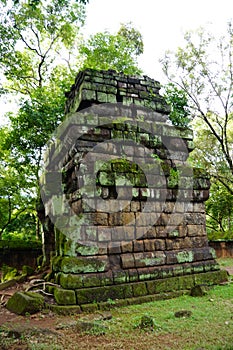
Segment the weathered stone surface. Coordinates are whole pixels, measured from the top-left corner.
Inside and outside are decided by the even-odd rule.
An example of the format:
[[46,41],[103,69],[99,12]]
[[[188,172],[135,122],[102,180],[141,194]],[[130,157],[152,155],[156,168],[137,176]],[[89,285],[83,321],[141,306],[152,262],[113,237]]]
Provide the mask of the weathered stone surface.
[[72,315],[81,313],[82,310],[81,310],[80,306],[76,305],[62,305],[50,304],[46,303],[45,305],[46,309],[48,309],[55,313],[59,315]]
[[[72,144],[61,162],[58,149],[50,160],[55,163],[62,162],[64,193],[45,204],[47,214],[51,213],[57,219],[56,244],[56,256],[52,261],[54,278],[68,294],[63,296],[69,301],[77,299],[77,303],[88,309],[88,303],[102,303],[103,308],[111,307],[107,299],[137,298],[140,302],[152,300],[151,294],[176,295],[182,290],[190,289],[196,284],[206,283],[208,279],[210,283],[219,283],[223,277],[214,261],[215,257],[209,248],[205,226],[205,212],[204,201],[208,198],[210,185],[209,178],[205,171],[191,168],[186,160],[193,149],[193,132],[189,128],[175,127],[169,123],[169,107],[159,92],[160,84],[147,77],[131,77],[112,71],[96,71],[88,69],[78,74],[74,85],[69,93],[66,108],[67,117],[75,113],[77,119],[69,132],[63,131],[61,144]],[[51,193],[52,171],[43,178],[43,187],[48,181],[48,189]],[[62,289],[54,291],[58,302],[62,302]],[[64,214],[61,221],[58,214],[63,207]],[[62,231],[68,229],[69,239]],[[83,226],[77,230],[77,221]],[[69,206],[65,205],[68,200]]]
[[16,292],[8,301],[6,305],[7,309],[10,311],[20,315],[24,315],[27,313],[33,314],[41,310],[44,306],[44,298],[40,294],[31,292]]
[[54,291],[54,297],[56,301],[59,305],[75,305],[76,303],[76,298],[75,293],[73,290],[69,290],[60,288],[55,288]]
[[103,272],[104,271],[108,270],[108,258],[106,257],[101,257],[101,259],[86,257],[63,257],[61,261],[61,265],[60,270],[65,273],[75,273],[73,274],[80,273]]
[[179,310],[181,311],[176,311],[174,315],[176,318],[188,318],[192,316],[192,311],[188,310]]
[[195,297],[199,297],[203,296],[207,294],[208,289],[206,285],[195,285],[195,286],[191,288],[190,295]]

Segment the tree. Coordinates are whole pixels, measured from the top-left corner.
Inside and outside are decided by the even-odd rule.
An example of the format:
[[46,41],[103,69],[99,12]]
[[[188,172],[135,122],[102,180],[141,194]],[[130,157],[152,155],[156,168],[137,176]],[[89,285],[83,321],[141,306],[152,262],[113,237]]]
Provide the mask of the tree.
[[[32,237],[34,232],[32,228],[35,224],[36,213],[35,208],[35,202],[32,194],[35,188],[32,173],[30,167],[21,165],[14,159],[10,152],[1,147],[8,136],[9,130],[5,127],[0,129],[1,146],[0,144],[0,235],[10,236],[14,232],[18,231],[19,233],[18,227],[25,220],[25,226],[24,237]],[[27,178],[25,175],[27,172]],[[31,225],[28,225],[29,221]]]
[[[196,32],[192,32],[186,33],[185,38],[186,44],[184,48],[179,47],[175,53],[168,52],[162,61],[164,71],[170,82],[174,83],[178,88],[183,90],[188,97],[189,108],[191,109],[193,116],[199,118],[214,138],[219,149],[218,156],[224,159],[225,169],[221,169],[217,174],[213,163],[212,175],[217,177],[233,193],[232,189],[233,181],[233,164],[231,155],[232,149],[232,140],[229,136],[229,131],[232,123],[233,81],[233,67],[232,63],[233,47],[233,34],[231,22],[229,23],[226,35],[222,37],[218,38],[202,29]],[[224,180],[227,173],[227,181]],[[230,180],[230,186],[227,185]]]
[[221,183],[217,182],[212,184],[212,189],[210,197],[206,203],[207,219],[207,232],[210,239],[228,239],[232,238],[233,220],[233,197],[226,189]]
[[138,56],[143,53],[143,43],[141,34],[129,24],[127,25],[122,25],[117,34],[113,35],[106,31],[103,33],[98,33],[92,36],[80,46],[80,53],[84,56],[83,69],[90,68],[104,70],[111,69],[131,75],[138,75],[143,72],[138,68],[137,59]]
[[233,35],[232,24],[228,23],[226,34],[220,37],[217,37],[203,29],[193,32],[186,33],[185,38],[185,47],[179,47],[175,53],[167,52],[164,58],[162,59],[163,69],[169,81],[187,96],[188,107],[193,117],[192,124],[194,128],[195,140],[196,147],[191,156],[192,163],[199,167],[203,167],[208,170],[211,175],[214,186],[212,187],[209,202],[207,202],[207,214],[209,214],[209,218],[216,216],[213,212],[213,208],[217,208],[223,216],[219,222],[211,220],[211,225],[217,230],[224,229],[224,224],[220,222],[228,215],[228,222],[233,219],[233,213],[226,213],[222,199],[225,194],[229,204],[233,194],[233,164],[232,160],[233,142],[232,125],[233,127],[233,64],[232,60],[233,50]]
[[169,115],[169,119],[170,119],[173,125],[178,126],[184,127],[188,126],[191,120],[191,115],[190,111],[188,107],[188,99],[187,95],[184,90],[178,88],[175,84],[171,83],[170,83],[166,85],[165,84],[164,89],[165,91],[163,95],[166,100],[166,101],[171,108],[171,111]]
[[[70,89],[77,73],[82,67],[78,47],[80,42],[79,31],[84,22],[85,14],[84,0],[75,1],[69,0],[54,0],[50,2],[43,0],[17,1],[1,1],[0,6],[0,72],[5,79],[0,88],[0,93],[11,94],[18,96],[18,113],[9,113],[10,126],[2,146],[4,152],[10,151],[10,157],[5,157],[4,164],[0,164],[1,183],[5,190],[0,195],[0,201],[5,201],[10,199],[11,203],[3,215],[4,219],[0,225],[0,231],[5,233],[14,232],[20,227],[21,231],[29,226],[40,235],[38,221],[33,220],[36,206],[38,215],[43,223],[44,239],[47,246],[45,253],[47,261],[53,245],[53,228],[45,213],[41,202],[38,183],[43,151],[47,141],[64,117],[65,91]],[[122,35],[118,35],[119,46],[123,49],[128,60],[123,66],[124,70],[131,66],[136,70],[135,60],[136,54],[130,60],[123,45]],[[125,28],[124,46],[129,46],[130,35],[134,36],[138,32]],[[139,54],[143,44],[139,42],[131,43],[130,52]],[[109,60],[109,67],[113,67],[116,57],[111,56],[113,61]],[[27,211],[25,209],[25,200],[28,200]],[[7,181],[6,174],[12,174]],[[21,228],[18,224],[21,219]],[[122,54],[119,49],[118,54]],[[22,174],[22,179],[18,174]]]
[[[6,157],[1,165],[1,183],[4,189],[1,195],[1,200],[7,203],[1,233],[8,230],[10,226],[14,230],[20,212],[21,220],[27,226],[27,219],[32,223],[31,217],[35,212],[36,202],[39,202],[39,172],[41,165],[43,148],[50,136],[62,119],[64,114],[64,90],[69,88],[74,78],[73,73],[70,68],[70,60],[79,32],[79,28],[83,25],[85,16],[83,1],[54,0],[49,3],[45,1],[2,1],[0,5],[1,9],[0,22],[0,70],[5,79],[0,91],[6,94],[15,94],[18,98],[19,107],[18,112],[9,114],[10,127],[2,145],[5,156],[9,148],[11,156]],[[28,202],[26,215],[24,205],[27,197]],[[36,233],[35,219],[32,224]],[[22,213],[25,213],[24,220],[22,220]],[[14,229],[11,223],[14,218]],[[64,56],[60,56],[61,51]],[[28,180],[23,182],[23,178]]]

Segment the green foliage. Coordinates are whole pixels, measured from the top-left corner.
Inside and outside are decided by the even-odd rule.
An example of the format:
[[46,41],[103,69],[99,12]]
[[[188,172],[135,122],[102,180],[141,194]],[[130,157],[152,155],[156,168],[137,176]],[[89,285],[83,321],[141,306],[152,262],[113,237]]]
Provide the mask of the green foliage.
[[19,1],[17,5],[7,6],[1,6],[0,37],[0,66],[8,80],[9,89],[30,95],[32,89],[41,86],[46,79],[50,79],[51,70],[53,70],[55,64],[57,64],[60,50],[65,49],[69,49],[73,46],[78,34],[78,30],[83,23],[84,19],[84,6],[70,1],[60,1],[54,0],[51,2],[39,1],[35,7],[29,3]]
[[[18,112],[7,114],[11,125],[8,129],[1,128],[2,142],[0,152],[3,156],[0,162],[0,233],[5,238],[17,237],[23,239],[29,239],[39,234],[39,227],[36,212],[36,206],[39,199],[39,174],[44,146],[63,117],[65,100],[64,91],[68,89],[72,83],[73,73],[70,68],[70,63],[68,59],[78,37],[79,29],[84,22],[85,15],[83,1],[55,0],[50,2],[42,1],[26,1],[7,2],[7,6],[0,4],[1,13],[0,18],[0,69],[5,78],[0,92],[7,94],[15,93],[19,99]],[[62,57],[66,63],[62,64]]]
[[180,174],[179,170],[175,169],[176,168],[171,168],[170,171],[168,179],[168,186],[169,188],[173,188],[178,187],[178,186],[180,179]]
[[107,30],[103,33],[98,33],[92,36],[84,43],[80,47],[80,53],[84,55],[83,69],[88,68],[104,70],[111,69],[131,75],[138,75],[142,73],[137,64],[137,56],[143,52],[143,44],[141,34],[129,25],[122,25],[120,29],[116,35],[110,34]]
[[211,189],[211,193],[210,197],[206,203],[207,219],[207,230],[209,239],[233,239],[233,197],[221,183],[217,182],[218,183],[213,184]]
[[3,282],[13,279],[18,273],[17,269],[13,267],[11,267],[7,265],[3,264],[1,268],[1,282]]
[[35,219],[35,209],[34,211],[35,203],[32,193],[34,192],[35,186],[33,179],[33,174],[30,165],[20,163],[21,160],[15,159],[10,149],[6,147],[6,141],[9,136],[9,130],[5,127],[0,128],[0,129],[1,144],[0,147],[0,156],[1,154],[0,163],[0,235],[4,232],[9,234],[9,232],[15,232],[19,226],[25,222],[27,224],[24,228],[28,235],[35,234],[35,230],[33,230]]
[[190,112],[188,108],[188,99],[187,95],[184,91],[184,90],[178,88],[175,84],[169,83],[163,88],[165,88],[165,92],[164,96],[166,100],[166,101],[171,108],[171,113],[170,111],[169,117],[172,122],[172,124],[176,126],[187,127],[191,121],[191,117]]
[[[221,231],[225,237],[227,231],[229,232],[228,236],[231,236],[232,224],[231,225],[232,214],[228,204],[232,203],[233,189],[233,160],[232,156],[233,142],[233,68],[232,60],[233,54],[233,32],[232,23],[229,22],[225,34],[218,37],[202,28],[196,31],[186,33],[184,46],[177,48],[176,52],[167,52],[162,62],[164,71],[173,87],[176,86],[175,95],[171,94],[171,104],[178,97],[178,110],[182,109],[186,110],[185,103],[187,98],[188,110],[192,111],[193,120],[192,125],[194,129],[195,141],[196,148],[191,154],[190,159],[195,166],[204,168],[211,174],[211,180],[216,184],[212,187],[210,198],[207,204],[207,209],[209,229],[209,234]],[[182,95],[176,95],[180,90],[183,91]]]
[[[44,148],[52,134],[64,117],[65,91],[69,90],[77,73],[81,67],[80,55],[85,55],[83,68],[88,67],[107,69],[111,68],[134,74],[140,72],[136,65],[136,58],[143,50],[143,46],[141,34],[129,25],[123,26],[115,36],[108,33],[98,34],[89,40],[87,44],[81,46],[81,51],[77,53],[80,40],[80,29],[84,23],[86,0],[55,0],[49,1],[41,0],[15,1],[0,2],[0,71],[4,78],[0,86],[0,93],[8,95],[14,94],[18,99],[18,110],[13,113],[8,113],[9,127],[0,129],[1,140],[0,153],[3,157],[0,161],[0,235],[7,240],[15,237],[26,240],[40,237],[40,227],[36,213],[36,207],[39,202],[39,176]],[[103,67],[98,66],[101,61],[106,63]]]

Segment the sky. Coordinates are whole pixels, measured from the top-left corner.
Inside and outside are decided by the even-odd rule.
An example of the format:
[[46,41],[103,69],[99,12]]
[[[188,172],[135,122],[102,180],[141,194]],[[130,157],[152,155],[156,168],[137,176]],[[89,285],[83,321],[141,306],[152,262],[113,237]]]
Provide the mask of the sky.
[[[132,22],[133,26],[140,31],[143,37],[144,47],[144,52],[139,61],[139,65],[145,74],[163,83],[165,80],[159,59],[163,57],[166,50],[175,50],[178,46],[182,44],[184,33],[188,30],[194,30],[201,26],[210,25],[211,31],[217,34],[224,32],[228,21],[233,18],[233,0],[227,0],[218,1],[210,0],[197,0],[193,1],[187,0],[90,0],[86,8],[87,17],[83,32],[86,37],[97,32],[102,32],[107,30],[113,34],[117,32],[121,24]],[[0,112],[0,122],[3,121],[3,113],[9,110],[14,109],[14,105],[5,104],[0,100],[1,105]]]
[[89,0],[87,7],[87,15],[86,24],[84,30],[86,36],[106,30],[115,33],[119,28],[121,23],[125,23],[132,22],[133,26],[140,31],[143,37],[144,45],[144,53],[140,59],[139,64],[145,74],[157,80],[163,80],[164,78],[161,67],[158,61],[162,58],[166,50],[175,50],[178,46],[182,44],[184,33],[188,30],[194,30],[201,26],[205,26],[210,25],[211,31],[218,33],[223,32],[226,28],[227,23],[233,16],[233,0],[227,0],[218,1],[210,0],[197,0],[193,1],[187,0]]

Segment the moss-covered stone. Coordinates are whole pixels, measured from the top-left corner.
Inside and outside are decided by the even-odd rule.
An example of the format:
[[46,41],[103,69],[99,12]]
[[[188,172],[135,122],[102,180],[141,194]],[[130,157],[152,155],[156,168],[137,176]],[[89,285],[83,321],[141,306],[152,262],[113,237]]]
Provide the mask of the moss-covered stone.
[[83,304],[82,303],[81,308],[83,312],[92,313],[98,310],[98,304],[96,303],[89,304],[91,303],[87,304]]
[[76,251],[79,255],[84,256],[92,256],[98,254],[99,250],[99,247],[97,246],[92,245],[88,246],[79,244],[76,244]]
[[55,288],[54,293],[54,297],[56,301],[59,305],[75,305],[76,303],[76,298],[75,291],[71,290],[68,290],[60,288]]
[[53,271],[58,272],[59,272],[61,268],[62,258],[63,260],[62,256],[57,256],[53,258],[52,257],[51,263]]
[[80,306],[76,305],[68,306],[70,305],[62,305],[50,304],[46,303],[45,305],[46,309],[48,309],[55,313],[59,315],[70,315],[77,314],[81,313],[81,309]]
[[98,275],[99,274],[87,274],[83,276],[83,286],[86,287],[97,287],[101,285],[101,281]]
[[207,294],[208,290],[208,286],[204,285],[195,285],[195,286],[191,288],[190,295],[196,297],[201,297]]
[[10,311],[20,315],[24,315],[27,313],[33,314],[41,310],[44,306],[44,298],[40,294],[31,292],[16,292],[8,301],[6,305],[7,309]]
[[144,296],[148,294],[148,292],[147,288],[146,283],[142,282],[137,282],[139,283],[132,284],[133,292],[133,296],[136,297],[140,296]]
[[80,289],[76,290],[76,293],[78,304],[84,304],[98,302],[108,301],[109,299],[113,300],[118,299],[122,299],[133,296],[132,295],[132,288],[130,285],[124,284],[126,285],[118,285],[108,286],[89,288]]
[[105,259],[90,258],[78,257],[63,257],[61,263],[60,271],[64,272],[65,273],[74,273],[76,274],[81,273],[102,272],[106,271],[108,268],[108,263],[107,258]]
[[174,291],[179,290],[179,278],[177,277],[172,277],[174,278],[169,278],[161,280],[156,281],[156,284],[155,289],[156,293],[166,292],[170,292]]
[[83,279],[81,275],[69,274],[61,273],[60,278],[60,285],[65,289],[73,289],[82,288],[83,286]]
[[195,284],[200,284],[215,285],[228,281],[228,276],[227,271],[223,270],[219,270],[221,271],[214,271],[203,273],[195,274],[194,277]]
[[191,289],[194,285],[194,279],[193,275],[188,275],[190,276],[182,276],[178,277],[179,279],[179,288],[180,290],[184,290]]
[[193,262],[194,260],[194,253],[191,251],[183,251],[176,254],[178,263],[180,263]]
[[0,291],[5,289],[11,287],[17,283],[17,282],[15,278],[14,279],[8,280],[4,282],[0,283]]

